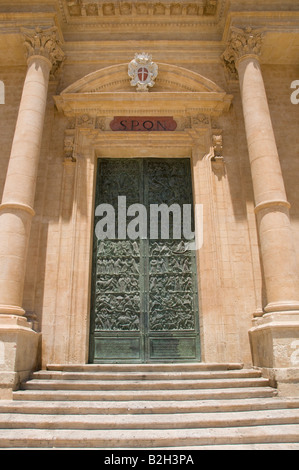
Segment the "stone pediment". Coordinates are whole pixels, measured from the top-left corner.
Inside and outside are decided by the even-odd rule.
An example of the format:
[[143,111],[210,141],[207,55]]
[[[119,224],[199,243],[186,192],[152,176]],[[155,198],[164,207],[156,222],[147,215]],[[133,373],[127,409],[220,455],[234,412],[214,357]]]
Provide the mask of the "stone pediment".
[[173,113],[181,114],[202,112],[210,114],[220,114],[224,111],[229,109],[232,99],[232,95],[227,95],[225,91],[212,81],[194,72],[184,68],[168,64],[158,63],[159,73],[153,88],[147,92],[136,92],[135,88],[130,85],[130,78],[128,74],[128,64],[122,64],[102,69],[87,75],[66,88],[60,95],[55,97],[56,107],[67,115],[78,114],[83,112],[91,115],[99,115],[121,113],[129,114],[152,113]]
[[[220,87],[210,80],[190,70],[168,64],[158,63],[159,73],[155,81],[155,86],[150,92],[209,92],[224,92]],[[62,92],[62,94],[79,93],[92,93],[115,92],[129,92],[136,93],[135,89],[130,86],[130,79],[128,75],[128,64],[122,64],[99,70],[88,75],[77,81]]]

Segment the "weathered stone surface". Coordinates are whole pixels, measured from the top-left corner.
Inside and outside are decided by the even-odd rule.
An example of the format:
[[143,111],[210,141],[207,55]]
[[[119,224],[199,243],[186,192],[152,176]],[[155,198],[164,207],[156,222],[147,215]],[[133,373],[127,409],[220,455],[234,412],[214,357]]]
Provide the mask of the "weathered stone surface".
[[[9,396],[19,383],[39,363],[86,364],[89,356],[90,292],[96,158],[190,158],[194,202],[204,207],[204,244],[198,255],[197,262],[202,359],[206,362],[240,362],[260,368],[282,395],[298,395],[299,308],[298,275],[299,253],[298,128],[298,105],[291,103],[291,84],[298,80],[298,2],[292,0],[281,6],[276,2],[262,1],[255,5],[250,1],[239,2],[224,0],[138,2],[36,1],[33,7],[21,0],[1,8],[0,63],[0,80],[4,85],[4,103],[0,105],[0,193],[1,197],[0,250],[0,364],[2,396]],[[128,67],[136,53],[151,54],[159,69],[154,85],[147,93],[138,93],[130,84]],[[125,116],[133,121],[147,116],[146,132],[112,132],[110,124],[116,116]],[[170,116],[178,126],[170,132],[156,132],[149,122],[157,116]]]
[[[49,366],[49,370],[35,373],[32,379],[22,385],[25,390],[14,392],[13,401],[0,401],[0,448],[93,448],[166,448],[170,451],[179,448],[187,450],[224,447],[255,449],[298,449],[299,409],[299,399],[277,399],[275,390],[269,387],[268,381],[260,378],[260,371],[243,369],[237,364],[199,364],[171,365],[156,365],[110,365],[110,386],[107,381],[107,372],[102,372],[100,364],[90,372],[96,366]],[[192,388],[189,377],[193,373]],[[110,395],[106,388],[111,389]]]

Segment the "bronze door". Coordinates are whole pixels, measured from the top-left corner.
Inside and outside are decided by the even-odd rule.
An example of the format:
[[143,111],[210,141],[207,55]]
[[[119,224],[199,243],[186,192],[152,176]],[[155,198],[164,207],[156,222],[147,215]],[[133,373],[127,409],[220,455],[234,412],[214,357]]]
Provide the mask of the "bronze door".
[[[146,362],[183,362],[200,360],[199,325],[196,262],[195,251],[188,250],[188,242],[184,236],[173,238],[173,227],[174,215],[169,211],[169,238],[161,234],[161,227],[166,219],[158,219],[158,236],[151,237],[149,216],[152,205],[166,204],[168,208],[174,203],[182,208],[184,204],[192,204],[192,193],[190,159],[101,159],[98,163],[96,199],[95,207],[101,204],[108,204],[115,209],[115,223],[108,239],[103,240],[94,235],[93,266],[91,304],[90,356],[91,363]],[[147,215],[147,230],[142,232],[137,222],[135,210],[139,207],[132,204],[143,204]],[[130,222],[139,237],[128,237]],[[131,211],[127,217],[125,212],[131,206]],[[95,228],[100,219],[95,216]]]

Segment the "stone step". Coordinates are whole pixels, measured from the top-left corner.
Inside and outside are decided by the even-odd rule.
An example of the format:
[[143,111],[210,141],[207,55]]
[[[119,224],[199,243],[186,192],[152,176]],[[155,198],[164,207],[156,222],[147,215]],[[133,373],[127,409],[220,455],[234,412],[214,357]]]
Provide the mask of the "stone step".
[[[156,451],[160,451],[160,455],[162,450],[167,456],[171,453],[172,456],[176,450],[180,450],[184,451],[183,455],[186,455],[187,460],[189,455],[195,460],[194,454],[190,452],[199,450],[204,451],[227,451],[232,450],[243,451],[256,450],[269,451],[273,450],[278,451],[292,451],[299,450],[299,444],[293,443],[270,443],[268,444],[242,444],[228,445],[230,444],[216,445],[190,446],[186,447],[172,447],[158,448],[154,447],[150,448],[135,448],[142,451],[145,450],[149,453]],[[117,452],[125,451],[125,455],[117,454],[120,458],[128,456],[128,448],[120,448],[110,447],[109,451]],[[30,450],[48,450],[48,448],[39,447],[41,448],[30,447]],[[66,450],[64,451],[74,450],[74,448],[63,447],[59,447],[59,450]],[[94,450],[87,447],[84,448],[76,447],[76,450]],[[12,450],[23,450],[23,448],[17,447],[12,447]],[[0,448],[0,450],[6,450],[6,448]],[[142,457],[144,461],[148,457]],[[176,453],[176,455],[181,455],[180,453]],[[127,459],[124,463],[127,464]],[[189,462],[190,466],[191,462]]]
[[67,401],[124,401],[143,400],[147,401],[152,400],[162,401],[201,400],[234,399],[261,398],[274,397],[277,393],[272,387],[250,387],[248,388],[235,388],[213,389],[191,390],[137,390],[127,391],[129,390],[119,391],[118,389],[107,391],[93,391],[87,390],[83,391],[67,390],[56,390],[54,394],[52,390],[21,390],[13,393],[13,400],[28,400]]
[[188,413],[235,412],[267,410],[292,409],[299,408],[299,399],[283,399],[277,398],[249,398],[229,400],[219,399],[219,400],[183,401],[122,401],[120,402],[114,401],[21,401],[17,400],[13,401],[0,401],[0,413],[46,414],[61,414],[65,415],[78,414],[86,415],[97,414],[151,414]]
[[241,370],[243,369],[243,364],[237,363],[160,363],[151,363],[147,364],[83,364],[79,365],[59,364],[51,364],[47,365],[47,370],[52,371],[75,372],[152,372],[174,372],[207,371],[218,371]]
[[250,370],[212,371],[194,371],[184,372],[180,371],[174,372],[155,372],[151,371],[137,372],[77,372],[52,371],[44,370],[32,373],[32,379],[53,380],[79,380],[92,381],[129,380],[183,380],[225,379],[237,378],[235,379],[246,378],[261,378],[261,372],[257,370],[248,369]]
[[49,415],[45,416],[33,414],[0,414],[0,429],[38,429],[103,430],[114,429],[112,430],[153,429],[186,429],[209,428],[222,428],[277,425],[299,424],[299,409],[294,410],[268,410],[244,412],[203,413],[171,414],[116,415]]
[[119,414],[172,413],[220,412],[248,411],[257,410],[294,409],[299,407],[299,399],[259,398],[252,398],[250,399],[222,400],[190,401],[171,402],[159,401],[155,401],[99,402],[80,401],[76,402],[56,401],[57,402],[26,401],[0,402],[0,413],[20,413],[63,414]]
[[187,413],[209,413],[216,412],[220,413],[227,412],[290,409],[294,409],[299,408],[299,399],[261,398],[248,398],[250,399],[227,400],[178,401],[123,401],[119,402],[99,401],[50,401],[46,402],[40,401],[0,401],[0,413],[46,414],[88,414],[144,414],[148,413],[152,414]]
[[298,443],[299,425],[294,424],[290,425],[278,425],[225,428],[179,429],[168,429],[112,430],[74,430],[40,429],[0,429],[0,448],[111,448],[111,442],[114,448],[151,448],[155,447],[164,448],[170,448],[174,447],[187,448],[191,446],[220,445],[284,443]]
[[146,381],[128,381],[124,380],[110,381],[100,381],[68,380],[31,380],[22,384],[22,390],[72,390],[85,391],[83,390],[110,391],[115,390],[119,391],[132,390],[136,391],[147,390],[190,390],[228,388],[268,387],[269,381],[263,378],[254,378],[252,379],[242,378],[240,379],[222,379],[188,380]]
[[269,381],[261,377],[260,370],[243,370],[239,364],[129,364],[79,366],[51,365],[46,370],[34,373],[31,379],[24,383],[21,390],[14,392],[12,401],[0,402],[0,448],[20,449],[24,448],[45,449],[53,448],[70,449],[105,448],[122,449],[175,449],[201,449],[250,446],[299,446],[299,399],[283,399],[277,397],[277,391],[269,386]]
[[[204,451],[250,451],[256,450],[263,451],[292,451],[299,450],[299,444],[293,443],[283,443],[285,444],[277,443],[270,444],[247,444],[225,445],[218,445],[214,446],[212,445],[196,447],[188,447],[188,451],[195,451],[199,450]],[[180,448],[178,447],[171,450],[186,450],[186,448]]]

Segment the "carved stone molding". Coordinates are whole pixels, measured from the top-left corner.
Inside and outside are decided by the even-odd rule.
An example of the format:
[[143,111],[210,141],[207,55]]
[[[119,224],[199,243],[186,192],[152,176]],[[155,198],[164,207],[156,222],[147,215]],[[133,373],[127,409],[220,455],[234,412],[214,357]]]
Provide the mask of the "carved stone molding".
[[192,118],[192,127],[193,129],[197,129],[202,127],[209,126],[210,122],[210,119],[208,115],[204,114],[199,114],[193,117]]
[[223,161],[223,139],[222,134],[217,133],[217,136],[216,134],[212,136],[213,150],[213,156],[212,161],[216,162]]
[[97,117],[96,119],[95,128],[100,130],[103,131],[107,130],[108,127],[106,123],[107,119],[104,117]]
[[37,27],[33,30],[25,28],[21,28],[21,31],[25,39],[24,44],[27,50],[27,55],[28,59],[34,56],[41,56],[46,58],[51,62],[52,66],[51,74],[54,76],[58,70],[65,59],[65,55],[61,47],[61,43],[57,37],[57,27],[52,27],[47,29],[43,29],[39,27]]
[[96,126],[96,129],[101,129],[100,124],[104,125],[103,124],[104,120],[102,119],[93,117],[86,113],[81,115],[71,116],[68,119],[67,126],[65,130],[64,139],[64,151],[63,155],[64,159],[64,163],[76,163],[77,159],[79,156],[77,150],[77,139],[78,135],[76,131],[80,129],[80,132],[89,131],[94,131]]
[[67,130],[74,130],[76,127],[76,117],[72,116],[74,117],[70,117],[68,120],[67,126]]
[[69,162],[73,163],[76,162],[76,158],[74,154],[75,142],[75,136],[74,132],[66,130],[65,134],[64,143],[64,162]]
[[251,27],[247,27],[243,29],[232,27],[231,32],[230,38],[226,49],[222,56],[223,61],[228,71],[233,77],[237,77],[237,64],[239,60],[246,56],[250,55],[254,55],[258,57],[261,53],[262,46],[264,34],[263,35],[264,30],[258,29],[254,29]]
[[90,116],[89,114],[84,114],[82,115],[77,117],[76,123],[76,127],[83,128],[94,128],[95,124],[95,118]]
[[208,16],[212,16],[216,14],[218,5],[218,0],[206,0],[204,11],[204,14]]
[[216,16],[219,0],[197,0],[163,1],[155,1],[151,2],[147,1],[117,1],[79,0],[66,0],[68,12],[71,17],[85,16],[86,17],[111,17],[120,16],[124,17],[137,16],[183,16],[187,17],[202,16]]
[[221,129],[212,129],[212,151],[211,156],[212,154],[211,163],[212,171],[219,181],[224,177],[226,173],[224,156],[223,155],[223,138]]

